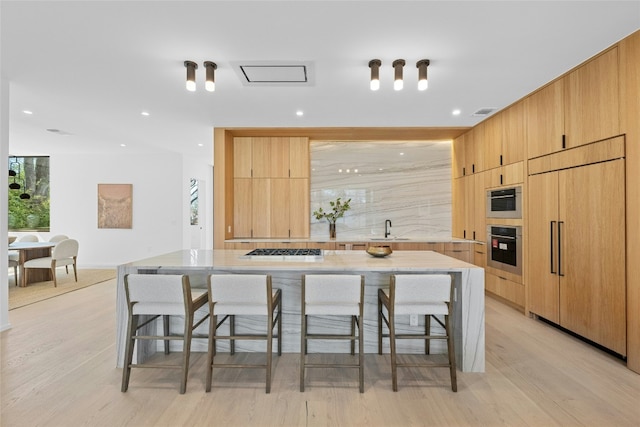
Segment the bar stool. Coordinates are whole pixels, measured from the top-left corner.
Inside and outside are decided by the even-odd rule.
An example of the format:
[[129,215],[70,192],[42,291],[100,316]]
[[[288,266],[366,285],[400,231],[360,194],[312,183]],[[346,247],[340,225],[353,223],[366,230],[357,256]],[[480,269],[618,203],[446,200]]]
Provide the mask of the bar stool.
[[[270,393],[272,364],[272,352],[273,338],[278,338],[277,353],[281,356],[282,318],[281,290],[272,288],[271,275],[237,274],[213,274],[208,277],[209,305],[211,315],[207,364],[206,392],[211,391],[213,368],[266,368],[266,393]],[[216,341],[220,339],[228,339],[230,343],[230,354],[235,355],[235,340],[266,340],[267,344],[266,355],[266,364],[242,364],[236,363],[214,364],[214,357],[216,353]],[[267,317],[266,333],[239,334],[235,332],[235,319],[236,315],[249,316],[254,316],[258,315]],[[229,321],[229,335],[218,335],[216,330],[228,319]],[[277,335],[273,336],[273,329],[277,323]],[[223,316],[222,320],[218,321],[218,316]]]
[[[415,275],[392,275],[390,279],[390,286],[389,290],[379,289],[378,294],[378,353],[382,355],[382,337],[390,337],[392,380],[393,392],[397,391],[397,367],[449,367],[452,391],[457,392],[457,387],[454,342],[451,325],[451,320],[453,313],[453,280],[449,274],[417,274]],[[430,354],[429,345],[431,339],[447,340],[448,363],[432,363],[428,361],[412,363],[399,363],[396,352],[396,339],[425,339],[425,353]],[[397,315],[425,315],[425,334],[397,334],[395,323]],[[444,335],[431,335],[431,317],[444,329]],[[382,321],[388,326],[389,334],[383,334]],[[444,316],[444,324],[440,319],[436,316]]]
[[[364,354],[363,329],[364,277],[360,275],[324,274],[309,274],[302,276],[301,297],[301,332],[300,391],[304,392],[305,382],[305,369],[334,367],[345,368],[359,368],[359,392],[364,393],[364,367],[363,358]],[[358,341],[359,354],[357,363],[307,363],[307,343],[309,339],[326,340],[349,340],[351,344],[351,355],[355,355],[355,342]],[[308,316],[349,316],[351,324],[351,334],[324,333],[308,333]],[[356,324],[358,331],[356,335]]]
[[[206,290],[192,290],[187,275],[127,274],[124,278],[124,285],[129,315],[123,374],[121,391],[126,393],[129,383],[131,368],[159,368],[182,369],[182,376],[180,390],[180,394],[184,394],[186,390],[192,334],[193,330],[209,317],[208,313],[194,325],[194,312],[206,304],[208,298]],[[183,345],[182,365],[132,364],[135,340],[164,340],[164,353],[169,355],[169,340],[183,340]],[[136,331],[163,316],[164,335],[138,335]],[[184,331],[182,335],[170,335],[169,324],[170,316],[184,316]],[[153,316],[139,324],[140,316],[150,315]]]

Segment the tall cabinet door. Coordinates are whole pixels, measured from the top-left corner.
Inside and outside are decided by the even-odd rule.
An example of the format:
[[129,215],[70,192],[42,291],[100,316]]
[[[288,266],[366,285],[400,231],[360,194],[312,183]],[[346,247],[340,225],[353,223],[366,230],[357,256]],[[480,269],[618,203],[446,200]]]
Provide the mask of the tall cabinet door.
[[559,323],[560,319],[559,310],[559,287],[557,259],[558,187],[558,171],[529,176],[528,185],[529,207],[535,207],[529,217],[528,230],[528,277],[529,307],[530,311],[555,323]]
[[290,202],[289,179],[281,178],[271,178],[270,195],[270,238],[289,238]]
[[290,203],[289,207],[290,211],[290,221],[289,225],[291,238],[306,238],[309,236],[310,220],[310,201],[309,178],[297,178],[289,180]]
[[543,88],[525,99],[525,103],[527,122],[527,139],[528,159],[562,150],[562,136],[564,133],[564,99],[563,94],[564,88],[563,79],[560,79]]
[[234,178],[234,226],[233,235],[237,238],[252,238],[252,179],[248,178]]
[[252,182],[252,215],[253,238],[267,238],[271,237],[271,179],[265,178],[255,178],[251,180]]
[[620,354],[626,354],[625,251],[625,183],[624,160],[615,160],[582,167],[559,171],[559,195],[561,202],[559,214],[562,246],[560,273],[560,325]]

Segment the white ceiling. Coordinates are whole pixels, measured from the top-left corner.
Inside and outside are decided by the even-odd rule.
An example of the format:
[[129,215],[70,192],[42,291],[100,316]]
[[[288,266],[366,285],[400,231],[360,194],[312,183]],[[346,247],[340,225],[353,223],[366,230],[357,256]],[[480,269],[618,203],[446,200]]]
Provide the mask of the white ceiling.
[[[225,1],[69,1],[0,1],[1,34],[1,73],[10,83],[10,153],[20,155],[113,150],[168,150],[210,159],[213,127],[448,127],[471,126],[482,120],[471,113],[485,107],[503,108],[640,28],[640,1],[493,1],[403,1]],[[244,85],[234,66],[240,63],[272,63],[307,63],[312,73],[309,85]],[[392,61],[405,58],[405,89],[398,93],[392,89]],[[428,91],[418,93],[416,61],[430,58]],[[369,59],[382,59],[380,91],[369,91]],[[185,91],[185,59],[197,62],[197,92]],[[215,93],[204,91],[204,61],[217,62]],[[451,115],[453,109],[461,109],[460,116]],[[45,129],[59,129],[59,136]]]

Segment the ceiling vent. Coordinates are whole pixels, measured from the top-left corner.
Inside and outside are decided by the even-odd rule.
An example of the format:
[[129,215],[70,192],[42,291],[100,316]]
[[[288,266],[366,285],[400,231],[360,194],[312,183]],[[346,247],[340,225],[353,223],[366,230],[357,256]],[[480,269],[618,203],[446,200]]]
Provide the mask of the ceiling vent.
[[485,117],[491,114],[497,110],[498,109],[493,107],[489,107],[487,108],[483,108],[479,109],[473,113],[472,112],[471,116],[480,117]]
[[244,86],[288,86],[292,87],[313,85],[313,64],[309,62],[289,61],[243,61],[231,63]]

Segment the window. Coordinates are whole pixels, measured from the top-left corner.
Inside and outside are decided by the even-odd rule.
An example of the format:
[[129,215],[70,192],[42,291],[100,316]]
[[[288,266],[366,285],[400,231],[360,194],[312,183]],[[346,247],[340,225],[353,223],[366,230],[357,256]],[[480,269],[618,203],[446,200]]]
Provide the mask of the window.
[[9,166],[8,227],[10,231],[50,231],[50,194],[49,171],[49,156],[10,156],[8,160]]

